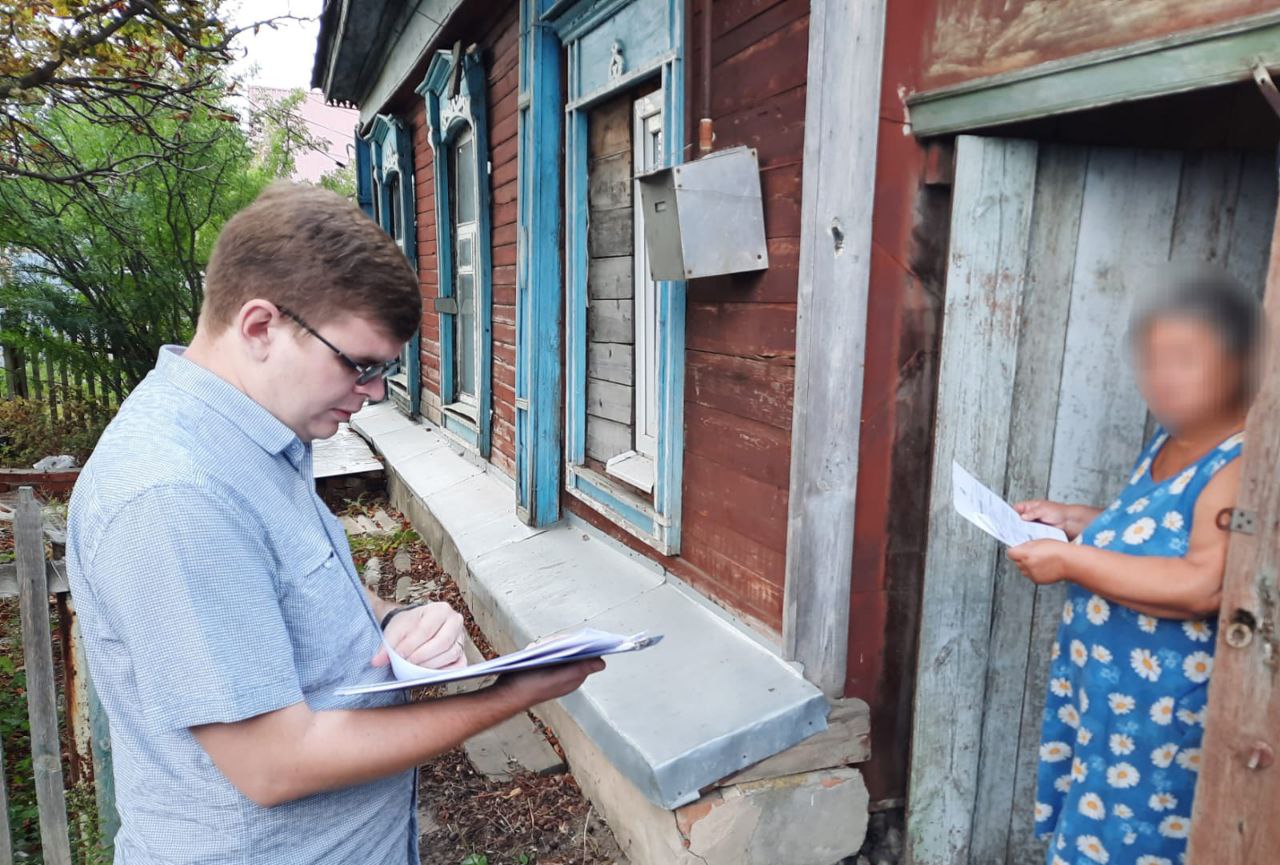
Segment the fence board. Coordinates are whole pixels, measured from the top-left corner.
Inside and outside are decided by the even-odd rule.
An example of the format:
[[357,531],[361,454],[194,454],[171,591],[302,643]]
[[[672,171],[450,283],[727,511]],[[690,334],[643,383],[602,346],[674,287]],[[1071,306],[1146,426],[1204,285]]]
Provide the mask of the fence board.
[[2,737],[0,737],[0,865],[13,865],[12,850],[12,841],[9,817],[6,780],[4,771],[5,763]]
[[27,679],[27,698],[31,733],[33,773],[36,788],[45,865],[71,865],[65,797],[62,774],[49,615],[42,513],[30,487],[20,489],[14,524],[24,657]]

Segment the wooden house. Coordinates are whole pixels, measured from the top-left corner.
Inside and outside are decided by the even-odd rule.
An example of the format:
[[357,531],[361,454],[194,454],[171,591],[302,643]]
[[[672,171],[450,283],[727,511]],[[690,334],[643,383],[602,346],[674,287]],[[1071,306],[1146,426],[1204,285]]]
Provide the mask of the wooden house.
[[[582,621],[667,632],[666,655],[616,661],[609,675],[542,714],[558,732],[577,775],[637,863],[747,862],[830,865],[859,847],[870,811],[909,810],[909,858],[920,863],[1041,862],[1030,832],[1030,781],[1055,593],[1034,591],[950,514],[949,469],[955,459],[1010,498],[1046,495],[1097,501],[1118,484],[1148,425],[1123,356],[1127,303],[1161,261],[1215,260],[1261,288],[1275,212],[1274,150],[1280,126],[1254,80],[1280,59],[1280,16],[1266,0],[1067,0],[1053,4],[967,0],[490,0],[328,0],[323,13],[313,81],[331,102],[357,106],[360,203],[399,242],[418,271],[426,312],[391,401],[359,425],[387,459],[395,495],[460,584],[487,635],[500,648]],[[763,219],[767,268],[655,281],[640,177],[742,146],[758,160],[760,203],[743,207],[741,219]]]

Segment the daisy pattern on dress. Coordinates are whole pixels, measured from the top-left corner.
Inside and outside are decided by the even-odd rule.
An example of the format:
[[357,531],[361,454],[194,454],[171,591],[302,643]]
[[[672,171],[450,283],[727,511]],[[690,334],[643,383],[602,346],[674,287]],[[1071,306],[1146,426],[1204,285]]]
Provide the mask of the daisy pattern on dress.
[[1085,764],[1079,757],[1075,757],[1072,762],[1071,777],[1073,781],[1079,783],[1085,781],[1087,776],[1087,768]]
[[1141,648],[1136,648],[1131,651],[1130,658],[1132,668],[1140,677],[1151,682],[1157,681],[1160,677],[1162,670],[1160,662],[1149,649]]
[[1148,634],[1153,634],[1157,632],[1159,621],[1154,617],[1143,614],[1138,616],[1138,625],[1139,629]]
[[1148,498],[1144,497],[1140,497],[1130,504],[1126,509],[1126,513],[1133,514],[1137,514],[1146,509],[1150,502]]
[[1153,703],[1150,709],[1150,717],[1153,723],[1163,726],[1167,726],[1172,722],[1174,715],[1174,698],[1166,696],[1159,699]]
[[1048,763],[1055,763],[1060,762],[1072,756],[1072,748],[1064,742],[1058,741],[1051,741],[1042,744],[1039,752],[1041,760]]
[[1109,854],[1098,837],[1091,835],[1082,835],[1077,838],[1077,849],[1094,862],[1104,865],[1109,862]]
[[1076,741],[1082,746],[1086,746],[1091,742],[1093,735],[1092,731],[1082,725],[1077,732]]
[[1069,793],[1073,785],[1073,780],[1070,774],[1066,774],[1057,778],[1054,783],[1055,789],[1059,792],[1065,794]]
[[1037,822],[1042,822],[1046,821],[1052,816],[1053,812],[1052,806],[1040,802],[1036,802],[1034,808],[1034,817]]
[[1058,641],[1054,641],[1051,647],[1050,654],[1051,660],[1056,661],[1060,656],[1060,645]]
[[1137,468],[1131,478],[1131,484],[1136,484],[1142,479],[1151,464],[1151,457],[1145,457]]
[[1067,698],[1073,695],[1073,689],[1071,684],[1068,679],[1061,677],[1057,677],[1052,680],[1050,684],[1051,692],[1057,697]]
[[1112,753],[1118,756],[1124,756],[1132,753],[1135,747],[1134,741],[1132,737],[1123,733],[1113,733],[1109,739],[1109,747]]
[[1107,780],[1109,785],[1118,789],[1127,789],[1136,785],[1140,780],[1140,774],[1136,768],[1127,763],[1119,763],[1107,768]]
[[1177,719],[1188,726],[1203,725],[1203,710],[1199,711],[1193,711],[1185,708],[1177,711]]
[[1131,819],[1134,815],[1133,810],[1128,806],[1122,803],[1117,803],[1112,810],[1113,815],[1121,819]]
[[1166,513],[1161,523],[1163,527],[1171,531],[1180,531],[1183,527],[1185,523],[1182,514],[1176,511],[1171,511]]
[[1086,692],[1082,686],[1079,691],[1079,704],[1080,712],[1083,714],[1087,713],[1090,704],[1087,692]]
[[1114,692],[1108,695],[1109,707],[1114,714],[1121,715],[1127,714],[1135,708],[1136,702],[1132,696],[1121,693]]
[[1080,721],[1079,713],[1073,705],[1068,704],[1061,707],[1058,712],[1058,716],[1061,721],[1068,726],[1074,729],[1079,727]]
[[1243,444],[1245,437],[1245,432],[1240,432],[1226,439],[1218,448],[1221,451],[1229,451],[1238,446]]
[[1073,663],[1080,667],[1084,667],[1088,659],[1088,653],[1086,648],[1082,641],[1078,640],[1073,640],[1070,645],[1070,656]]
[[1193,467],[1186,470],[1170,485],[1169,490],[1172,494],[1177,495],[1181,494],[1186,488],[1197,473],[1197,468]]
[[1106,664],[1110,663],[1114,659],[1109,649],[1099,643],[1092,646],[1091,655],[1093,659],[1101,663]]
[[1174,743],[1167,743],[1155,749],[1154,749],[1151,755],[1151,760],[1154,765],[1159,768],[1167,768],[1171,766],[1178,752],[1178,746]]
[[1117,534],[1114,530],[1105,530],[1100,532],[1094,537],[1093,544],[1095,547],[1104,548],[1111,544]]
[[1144,543],[1154,535],[1156,527],[1156,521],[1150,517],[1142,517],[1125,529],[1122,538],[1125,543],[1131,545],[1139,545]]
[[1152,795],[1148,801],[1148,805],[1153,811],[1160,812],[1171,810],[1177,807],[1178,803],[1178,799],[1173,795],[1167,792],[1157,792]]
[[1194,772],[1198,772],[1201,764],[1201,748],[1188,748],[1180,750],[1176,759],[1177,764],[1183,769]]
[[1207,642],[1213,637],[1213,632],[1208,622],[1201,620],[1194,621],[1186,621],[1182,623],[1182,629],[1188,639],[1194,642],[1203,643]]
[[1171,815],[1163,819],[1158,828],[1159,833],[1166,838],[1175,838],[1180,839],[1188,837],[1190,828],[1190,820],[1184,817]]
[[1088,619],[1093,625],[1100,626],[1104,624],[1110,616],[1110,605],[1101,597],[1094,595],[1089,600],[1086,605],[1086,615]]
[[1068,625],[1072,624],[1074,617],[1074,606],[1071,600],[1067,600],[1064,604],[1062,619],[1063,623]]
[[1081,814],[1094,820],[1102,821],[1106,816],[1106,808],[1101,798],[1095,793],[1087,793],[1079,799],[1078,809]]
[[1186,656],[1183,663],[1183,672],[1188,680],[1197,684],[1207,682],[1212,672],[1213,664],[1213,657],[1205,652],[1199,651]]
[[1174,865],[1169,859],[1152,855],[1145,855],[1138,858],[1135,865]]

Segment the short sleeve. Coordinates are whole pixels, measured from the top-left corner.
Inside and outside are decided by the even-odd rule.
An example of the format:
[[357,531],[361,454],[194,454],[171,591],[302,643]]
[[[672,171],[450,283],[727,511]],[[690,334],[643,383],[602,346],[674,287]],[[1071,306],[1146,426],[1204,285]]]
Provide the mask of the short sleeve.
[[84,574],[99,615],[127,654],[148,727],[158,731],[238,721],[303,701],[289,634],[283,620],[274,577],[275,563],[260,534],[226,495],[204,486],[154,487],[131,501],[107,524]]

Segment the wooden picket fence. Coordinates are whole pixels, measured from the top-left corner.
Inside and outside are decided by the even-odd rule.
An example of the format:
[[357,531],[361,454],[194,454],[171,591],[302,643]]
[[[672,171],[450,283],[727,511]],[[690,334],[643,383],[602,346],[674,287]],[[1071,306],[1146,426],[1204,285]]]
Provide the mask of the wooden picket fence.
[[[109,413],[119,406],[125,394],[125,383],[112,363],[107,371],[70,362],[49,352],[31,352],[17,346],[5,345],[0,350],[0,396],[9,400],[20,396],[45,406],[51,421],[67,420],[65,407],[68,402],[86,403],[99,413]],[[91,336],[67,337],[67,340],[86,348],[98,347],[100,343]],[[105,348],[99,348],[101,356],[111,359]]]
[[[44,865],[72,865],[72,857],[63,768],[63,743],[59,736],[58,683],[53,656],[49,596],[54,598],[58,611],[67,738],[66,747],[71,785],[91,777],[95,782],[100,834],[107,862],[111,857],[110,846],[118,820],[115,809],[106,718],[88,680],[63,561],[46,555],[46,540],[57,556],[66,540],[63,531],[46,525],[42,507],[30,487],[22,487],[12,511],[0,504],[0,518],[12,521],[16,561],[0,567],[0,597],[19,597],[33,776],[37,797],[40,833]],[[12,865],[14,860],[3,752],[0,744],[0,865]]]

